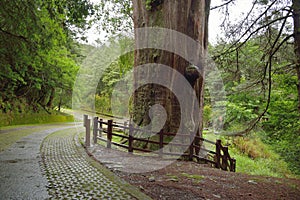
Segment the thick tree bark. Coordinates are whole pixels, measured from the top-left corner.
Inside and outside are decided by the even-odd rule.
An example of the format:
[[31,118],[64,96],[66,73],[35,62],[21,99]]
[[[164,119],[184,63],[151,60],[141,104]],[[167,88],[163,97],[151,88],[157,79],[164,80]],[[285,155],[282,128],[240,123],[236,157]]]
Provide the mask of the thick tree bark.
[[298,91],[298,110],[300,114],[300,1],[298,0],[293,0],[293,12],[294,30],[294,42],[295,46],[296,64],[296,71],[298,79],[298,83],[297,87]]
[[[188,36],[199,42],[202,48],[203,49],[196,49],[193,51],[200,51],[203,56],[206,52],[208,43],[208,20],[210,0],[153,0],[149,1],[143,0],[133,0],[134,14],[134,23],[135,31],[137,28],[150,27],[160,27],[175,30]],[[181,116],[180,111],[180,106],[178,100],[173,93],[169,89],[153,84],[148,84],[136,91],[134,97],[133,104],[134,104],[132,116],[134,122],[141,126],[148,125],[150,122],[150,118],[148,115],[148,108],[155,104],[159,104],[163,106],[167,113],[167,121],[163,128],[163,131],[176,133],[178,130]],[[168,52],[156,49],[137,49],[135,53],[135,67],[148,63],[158,63],[166,65],[176,70],[187,78],[189,82],[193,85],[196,92],[201,111],[199,114],[200,118],[198,135],[202,136],[202,122],[204,79],[204,66],[201,66],[201,74],[199,78],[194,81],[192,76],[187,69],[191,64],[189,62],[173,52]],[[135,79],[141,79],[143,75],[139,74],[135,74]],[[135,37],[139,37],[136,31],[135,33]],[[167,78],[173,77],[171,73]],[[190,47],[184,46],[182,48],[188,48]]]

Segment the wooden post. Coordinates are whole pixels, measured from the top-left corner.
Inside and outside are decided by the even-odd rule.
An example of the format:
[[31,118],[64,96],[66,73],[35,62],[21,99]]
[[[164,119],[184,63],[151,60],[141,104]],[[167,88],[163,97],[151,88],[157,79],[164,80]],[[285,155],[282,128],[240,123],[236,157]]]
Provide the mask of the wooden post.
[[86,126],[86,134],[85,143],[86,147],[90,147],[90,122],[91,120],[90,119],[86,119],[85,128]]
[[159,133],[159,157],[162,157],[163,153],[163,131],[162,129]]
[[93,143],[96,144],[97,144],[97,140],[98,126],[98,117],[94,117],[93,124]]
[[108,121],[107,125],[108,123],[107,131],[107,148],[111,148],[112,134],[113,124],[113,120],[108,120]]
[[236,161],[233,157],[231,160],[230,158],[230,170],[231,172],[235,172],[236,170]]
[[100,119],[99,124],[100,124],[99,127],[100,128],[99,132],[99,136],[102,137],[103,125],[103,119]]
[[215,167],[218,168],[220,168],[220,164],[221,154],[221,140],[216,140],[216,163]]
[[83,126],[86,127],[86,123],[88,118],[88,115],[83,115],[83,121],[84,119],[83,124]]
[[133,132],[133,125],[131,124],[129,124],[129,133],[128,146],[129,144],[128,148],[128,152],[131,153],[133,152],[133,139],[134,141]]
[[189,152],[189,160],[192,161],[193,160],[194,148],[194,138],[192,133],[190,133],[189,137],[190,141]]
[[228,157],[229,159],[228,153],[229,155],[228,151],[228,147],[226,146],[225,146],[222,148],[223,152],[222,165],[222,169],[227,171],[228,165]]

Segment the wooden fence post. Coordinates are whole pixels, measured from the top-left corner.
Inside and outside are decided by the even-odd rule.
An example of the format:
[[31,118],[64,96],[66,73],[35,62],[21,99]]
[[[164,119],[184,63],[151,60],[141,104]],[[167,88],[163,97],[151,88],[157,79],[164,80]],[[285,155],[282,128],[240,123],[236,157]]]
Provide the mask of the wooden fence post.
[[159,157],[162,157],[163,153],[163,130],[160,130],[159,135]]
[[229,159],[228,153],[229,155],[228,151],[228,147],[226,146],[225,146],[222,148],[223,152],[222,165],[222,169],[227,171],[228,165],[228,157]]
[[231,160],[230,158],[230,170],[231,172],[235,172],[236,165],[236,161],[233,157]]
[[219,168],[220,168],[220,164],[221,154],[221,140],[216,140],[216,166],[214,167]]
[[88,118],[88,115],[83,115],[83,126],[86,127],[86,123]]
[[111,148],[112,136],[113,122],[113,120],[108,120],[107,126],[108,124],[107,131],[107,148]]
[[97,144],[97,140],[98,126],[98,117],[94,117],[93,124],[93,143],[96,144]]
[[133,125],[131,124],[129,124],[129,133],[128,146],[129,144],[128,148],[128,152],[131,153],[133,152],[133,138],[134,140],[133,133]]
[[86,147],[90,147],[90,122],[91,120],[90,119],[86,119],[85,125],[86,129],[86,133],[85,142]]
[[99,124],[100,131],[99,129],[99,136],[102,137],[103,125],[103,119],[100,119],[99,122],[100,126]]

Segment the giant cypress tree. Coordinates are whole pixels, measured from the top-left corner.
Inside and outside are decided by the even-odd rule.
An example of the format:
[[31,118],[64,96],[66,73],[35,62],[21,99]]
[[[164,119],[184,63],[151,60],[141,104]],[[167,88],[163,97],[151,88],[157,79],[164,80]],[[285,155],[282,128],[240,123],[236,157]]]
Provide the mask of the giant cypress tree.
[[[198,51],[201,55],[205,55],[208,43],[208,20],[210,0],[133,0],[133,17],[135,30],[141,28],[150,27],[160,27],[177,31],[195,40],[201,45],[201,49],[194,49],[191,51]],[[177,133],[181,116],[180,111],[180,106],[178,100],[170,90],[164,87],[154,84],[147,84],[135,91],[134,99],[133,118],[134,122],[140,126],[144,126],[150,123],[151,119],[148,114],[149,108],[155,104],[159,104],[163,106],[168,114],[167,119],[163,129],[166,132],[170,132]],[[173,52],[169,52],[157,49],[141,49],[137,48],[135,55],[135,67],[149,63],[159,63],[170,67],[177,71],[187,78],[195,90],[200,107],[200,124],[198,134],[201,135],[202,123],[203,91],[204,84],[203,71],[203,65],[198,71],[192,68],[190,63],[186,60]],[[142,36],[136,31],[135,32],[136,46],[139,46],[137,38],[142,37],[147,38],[147,34]],[[135,79],[143,79],[144,74],[135,73]],[[171,78],[172,74],[170,76],[164,78]],[[185,46],[181,48],[189,48]],[[171,40],[167,42],[173,42]],[[182,41],[184,46],[184,41]],[[191,98],[187,96],[186,98]]]

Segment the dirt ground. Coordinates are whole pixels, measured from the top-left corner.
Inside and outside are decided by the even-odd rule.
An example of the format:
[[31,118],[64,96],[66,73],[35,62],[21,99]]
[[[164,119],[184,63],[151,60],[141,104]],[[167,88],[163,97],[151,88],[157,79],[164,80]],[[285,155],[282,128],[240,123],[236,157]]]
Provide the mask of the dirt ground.
[[296,179],[286,179],[258,176],[254,176],[243,174],[223,171],[206,166],[191,162],[177,161],[163,169],[152,172],[142,173],[130,173],[115,171],[116,174],[128,182],[140,188],[145,193],[154,199],[177,199],[175,200],[188,199],[265,199],[273,200],[277,199],[296,200],[300,200],[300,180]]
[[287,179],[259,176],[253,176],[245,174],[224,171],[216,169],[204,164],[199,164],[195,162],[179,161],[173,161],[168,164],[154,158],[147,158],[112,149],[108,149],[100,145],[96,145],[87,149],[87,152],[96,160],[103,164],[123,179],[133,185],[137,186],[143,192],[154,199],[162,200],[166,199],[170,200],[209,199],[213,200],[218,199],[267,199],[274,200],[278,199],[295,200],[300,200],[300,179]]

